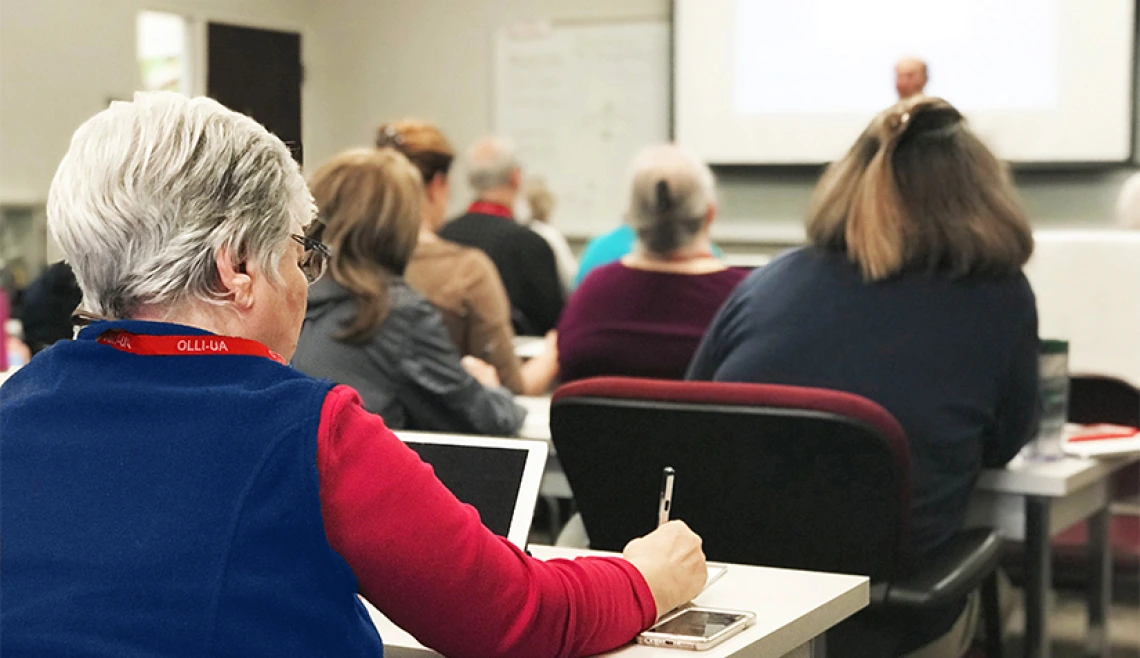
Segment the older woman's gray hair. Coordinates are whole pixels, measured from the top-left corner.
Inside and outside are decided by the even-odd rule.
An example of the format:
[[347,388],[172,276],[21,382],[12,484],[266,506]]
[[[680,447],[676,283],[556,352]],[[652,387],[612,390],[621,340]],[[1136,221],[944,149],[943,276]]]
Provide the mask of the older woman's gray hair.
[[1116,210],[1116,224],[1122,228],[1133,229],[1140,229],[1140,171],[1131,175],[1122,186],[1117,199]]
[[127,318],[143,307],[171,310],[191,301],[221,302],[215,255],[225,249],[237,263],[253,260],[274,278],[293,226],[308,224],[314,208],[303,177],[285,145],[258,123],[207,98],[190,99],[171,92],[136,94],[133,102],[117,102],[82,125],[76,132],[52,182],[47,209],[49,227],[74,270],[84,296],[84,309],[109,319]]
[[702,230],[709,212],[716,204],[715,179],[709,167],[694,155],[672,143],[648,148],[640,153],[633,161],[631,195],[627,219],[644,247],[654,254],[666,255],[690,244]]
[[465,155],[465,162],[469,184],[477,194],[493,189],[513,185],[512,174],[519,169],[515,147],[511,141],[503,138],[489,137],[478,140],[471,145]]

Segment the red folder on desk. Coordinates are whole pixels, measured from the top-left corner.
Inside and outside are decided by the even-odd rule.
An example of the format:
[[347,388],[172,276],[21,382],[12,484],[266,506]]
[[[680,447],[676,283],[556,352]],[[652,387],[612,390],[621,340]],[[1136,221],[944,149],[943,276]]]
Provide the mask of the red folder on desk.
[[1065,431],[1064,451],[1069,454],[1081,457],[1096,457],[1140,453],[1140,429],[1118,425],[1098,424],[1096,425],[1067,425]]

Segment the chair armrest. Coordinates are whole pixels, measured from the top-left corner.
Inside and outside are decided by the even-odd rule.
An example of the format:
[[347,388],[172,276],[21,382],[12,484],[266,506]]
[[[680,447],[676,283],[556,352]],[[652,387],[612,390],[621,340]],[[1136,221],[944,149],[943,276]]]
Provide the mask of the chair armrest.
[[872,592],[872,600],[887,606],[919,611],[939,609],[960,599],[979,587],[984,579],[996,570],[999,560],[1003,541],[997,531],[987,528],[977,528],[961,532],[952,539],[948,545],[908,578],[889,584],[882,584],[886,591]]

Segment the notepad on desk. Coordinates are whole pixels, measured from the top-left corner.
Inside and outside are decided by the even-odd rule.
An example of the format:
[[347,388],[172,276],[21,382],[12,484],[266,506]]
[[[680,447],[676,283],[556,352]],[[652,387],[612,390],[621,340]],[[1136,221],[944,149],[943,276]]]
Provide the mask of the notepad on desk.
[[[707,571],[706,582],[698,596],[706,591],[728,571],[728,565],[719,563],[712,563],[710,562],[706,564]],[[675,610],[696,606],[695,601],[690,601],[672,609]]]
[[712,584],[723,576],[728,571],[728,565],[713,563],[707,563],[707,577],[705,585],[701,592],[707,591]]
[[1066,425],[1063,449],[1065,453],[1084,458],[1107,457],[1140,453],[1140,430],[1132,427],[1106,424],[1076,425]]

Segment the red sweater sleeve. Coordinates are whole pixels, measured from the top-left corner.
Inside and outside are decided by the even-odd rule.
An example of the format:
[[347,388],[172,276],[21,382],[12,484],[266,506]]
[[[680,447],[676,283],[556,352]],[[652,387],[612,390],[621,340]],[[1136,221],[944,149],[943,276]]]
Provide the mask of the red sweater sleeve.
[[365,411],[355,390],[339,385],[328,394],[323,407],[317,449],[322,511],[329,544],[347,561],[358,579],[361,593],[390,619],[426,645],[448,656],[577,656],[595,654],[621,645],[652,624],[657,614],[647,582],[632,564],[620,558],[589,558],[543,561],[528,557],[520,549],[484,528],[475,509],[458,501],[434,475],[433,470],[387,428],[380,417]]

